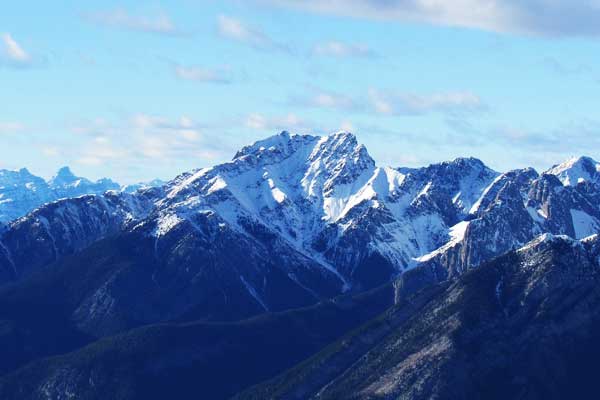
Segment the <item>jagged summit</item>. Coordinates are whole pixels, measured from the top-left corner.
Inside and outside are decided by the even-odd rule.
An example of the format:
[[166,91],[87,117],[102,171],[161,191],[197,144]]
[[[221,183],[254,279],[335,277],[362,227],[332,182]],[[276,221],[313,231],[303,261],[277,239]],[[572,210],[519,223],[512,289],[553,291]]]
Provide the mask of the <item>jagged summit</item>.
[[310,147],[312,151],[310,155],[313,159],[320,155],[329,157],[334,156],[346,156],[355,155],[367,158],[374,164],[374,162],[368,154],[364,145],[359,145],[356,136],[350,132],[340,131],[327,136],[319,136],[292,134],[287,131],[282,131],[281,133],[256,142],[250,145],[244,147],[235,154],[233,160],[243,159],[248,157],[263,158],[270,160],[274,158],[280,160],[294,153]]
[[252,144],[245,146],[235,154],[233,160],[252,155],[258,156],[259,154],[269,153],[288,154],[296,150],[298,146],[306,142],[313,141],[319,139],[315,136],[291,134],[287,131],[282,131],[281,133],[269,137],[265,139],[259,140]]
[[76,176],[68,166],[64,166],[48,181],[31,173],[26,167],[18,170],[0,170],[0,222],[10,222],[45,204],[50,203],[62,198],[69,198],[81,196],[87,194],[102,194],[109,190],[119,190],[134,191],[142,187],[159,186],[159,181],[137,187],[121,187],[119,184],[107,178],[103,178],[95,182]]
[[444,164],[451,164],[459,166],[472,167],[487,168],[483,161],[477,158],[473,157],[458,157],[451,161],[441,163]]
[[27,168],[21,168],[17,170],[1,169],[0,172],[0,179],[6,180],[17,179],[25,179],[30,178],[34,176]]
[[69,166],[63,166],[58,170],[56,175],[55,176],[55,177],[60,178],[67,179],[76,177],[72,171]]
[[76,176],[68,166],[63,166],[57,171],[56,175],[51,178],[49,182],[50,186],[61,186],[74,184],[78,180],[85,178],[80,178]]
[[22,168],[18,170],[18,173],[24,176],[30,176],[32,175],[30,171],[26,168]]
[[[169,184],[169,197],[174,198],[198,191],[208,194],[219,190],[236,191],[238,199],[256,191],[254,185],[267,185],[267,189],[260,189],[256,196],[261,204],[279,204],[285,198],[311,197],[318,204],[323,198],[333,194],[333,186],[351,183],[368,170],[374,170],[375,162],[368,153],[364,145],[359,144],[355,136],[347,132],[337,132],[328,136],[295,135],[284,131],[279,134],[243,147],[230,162],[181,175]],[[243,191],[248,192],[242,196]]]
[[482,170],[493,171],[481,160],[474,157],[458,157],[452,160],[433,163],[425,167],[396,167],[397,170],[405,174],[414,174],[427,169],[431,171],[435,170],[439,171],[444,170],[448,171],[452,170],[457,171],[475,170],[484,171]]
[[566,186],[574,186],[580,183],[588,182],[589,183],[600,183],[600,163],[594,160],[593,158],[585,156],[574,157],[560,164],[556,165],[547,171],[546,174],[554,175],[558,177],[561,182]]

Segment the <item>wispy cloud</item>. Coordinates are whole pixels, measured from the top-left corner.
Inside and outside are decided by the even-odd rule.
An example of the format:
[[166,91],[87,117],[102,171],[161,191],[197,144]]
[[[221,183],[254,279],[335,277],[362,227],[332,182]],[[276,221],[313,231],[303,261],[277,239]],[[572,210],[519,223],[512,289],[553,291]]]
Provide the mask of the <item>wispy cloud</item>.
[[270,50],[289,51],[289,47],[274,40],[270,37],[260,28],[248,25],[244,23],[240,20],[226,15],[220,15],[217,19],[217,30],[219,35],[224,38],[262,50]]
[[418,115],[436,112],[449,113],[478,112],[483,111],[487,108],[479,96],[471,92],[466,91],[438,93],[422,95],[418,94],[393,92],[387,91],[385,92],[374,89],[370,89],[369,94],[370,105],[375,112],[379,114],[390,115]]
[[61,156],[62,152],[60,148],[55,146],[47,145],[45,145],[41,147],[41,151],[44,156],[49,157],[57,157]]
[[91,12],[83,15],[85,19],[98,25],[114,28],[136,31],[167,35],[179,35],[183,33],[174,23],[168,15],[161,13],[152,16],[144,15],[139,15],[133,14],[124,9],[113,9],[115,10]]
[[5,33],[0,36],[1,42],[0,59],[0,63],[9,66],[19,68],[28,67],[33,65],[33,58],[9,33]]
[[4,122],[0,121],[0,135],[13,134],[19,133],[25,129],[25,127],[22,123],[18,122]]
[[308,134],[328,134],[334,131],[341,130],[353,132],[355,128],[351,121],[343,119],[337,123],[325,125],[314,120],[304,118],[295,113],[290,113],[282,115],[267,115],[260,113],[251,113],[246,116],[243,121],[243,125],[247,128],[261,132],[261,135],[267,135],[273,132],[277,132],[285,130],[295,133]]
[[311,125],[293,113],[290,113],[281,117],[268,117],[263,114],[257,113],[252,113],[247,116],[245,120],[245,127],[253,129],[263,131],[286,130],[294,130],[294,131],[310,129]]
[[427,94],[418,94],[388,90],[384,91],[373,88],[369,89],[367,93],[362,95],[349,95],[312,88],[306,94],[291,96],[287,103],[291,106],[329,109],[346,112],[358,112],[394,116],[400,116],[421,115],[433,113],[440,113],[448,115],[479,113],[485,111],[487,107],[481,98],[472,92],[466,91],[447,92]]
[[325,56],[341,58],[349,57],[368,58],[376,56],[375,52],[368,47],[367,45],[358,43],[347,43],[336,41],[329,41],[316,44],[313,49],[313,54],[319,56]]
[[597,159],[600,148],[600,122],[588,119],[566,121],[555,126],[543,129],[535,128],[519,123],[510,124],[486,121],[474,121],[467,118],[451,118],[446,120],[450,133],[444,137],[443,143],[447,145],[455,145],[463,149],[472,148],[474,152],[485,147],[490,148],[493,152],[503,148],[511,148],[511,157],[498,157],[496,163],[504,168],[516,168],[520,166],[534,166],[540,171],[566,159],[573,156],[589,155]]
[[126,164],[141,164],[161,160],[167,162],[196,158],[200,160],[212,160],[218,158],[223,158],[222,149],[203,133],[203,126],[187,116],[182,116],[176,119],[168,118],[163,116],[139,113],[116,121],[100,118],[88,121],[81,121],[71,127],[71,131],[84,139],[81,147],[76,149],[78,163],[86,165],[98,166],[111,162],[118,162]]
[[4,44],[5,48],[5,53],[8,58],[15,62],[23,63],[27,63],[31,61],[31,57],[13,38],[10,34],[6,33],[2,35],[2,40]]
[[130,151],[120,145],[113,143],[112,137],[100,136],[99,137],[95,137],[81,149],[79,149],[79,156],[77,160],[79,164],[91,166],[100,166],[113,161],[123,159],[130,156]]
[[314,88],[307,93],[299,96],[292,96],[289,100],[289,105],[293,107],[300,107],[323,108],[333,109],[347,111],[354,110],[358,110],[362,107],[357,100],[353,99],[351,96],[330,91],[326,91]]
[[519,0],[345,0],[255,0],[264,4],[294,8],[318,13],[383,20],[393,20],[415,22],[422,22],[439,25],[481,29],[496,32],[553,36],[600,36],[600,4],[596,1]]
[[172,68],[177,78],[184,80],[208,83],[228,84],[232,81],[230,68],[221,68],[213,69],[195,65],[186,66],[178,64],[173,64]]

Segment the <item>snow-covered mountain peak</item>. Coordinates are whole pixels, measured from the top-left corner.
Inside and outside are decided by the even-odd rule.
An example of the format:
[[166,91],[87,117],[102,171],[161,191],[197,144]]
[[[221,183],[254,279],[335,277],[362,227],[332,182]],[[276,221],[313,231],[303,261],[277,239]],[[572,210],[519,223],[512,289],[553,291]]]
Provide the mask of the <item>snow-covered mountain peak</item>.
[[458,158],[454,160],[430,165],[424,168],[414,169],[406,169],[400,168],[399,171],[407,174],[407,182],[413,182],[419,194],[415,199],[436,198],[450,196],[452,202],[461,212],[464,216],[477,211],[482,195],[491,189],[491,185],[500,174],[486,166],[483,162],[475,158]]
[[23,216],[29,212],[45,204],[61,199],[81,196],[87,194],[102,194],[110,190],[120,191],[121,186],[108,178],[104,178],[95,182],[76,176],[69,167],[62,167],[53,178],[47,181],[40,177],[34,175],[25,168],[18,170],[0,170],[0,221],[7,222]]
[[370,156],[365,146],[359,143],[355,135],[345,131],[340,131],[321,138],[310,157],[311,162],[321,158],[324,162],[335,161],[341,159],[349,159],[353,164],[364,166],[374,166],[375,162]]
[[297,151],[299,147],[313,143],[319,139],[317,136],[291,134],[286,131],[282,131],[281,133],[256,142],[250,145],[244,147],[235,154],[233,161],[249,157],[254,157],[258,159],[264,158],[271,159],[275,157],[284,158]]
[[462,168],[483,169],[487,168],[486,166],[480,159],[472,157],[459,157],[455,159],[446,163],[452,165]]
[[580,183],[586,182],[593,183],[600,183],[600,163],[589,157],[574,157],[561,164],[557,165],[546,171],[546,174],[554,175],[566,186],[575,186]]
[[[325,196],[332,195],[334,186],[344,185],[352,183],[365,171],[372,172],[375,168],[375,163],[364,146],[359,144],[355,136],[347,132],[338,132],[328,136],[297,135],[284,131],[279,134],[246,146],[236,153],[232,161],[212,167],[185,174],[177,178],[168,185],[169,198],[174,199],[200,193],[207,195],[222,190],[230,191],[239,188],[236,197],[245,198],[255,190],[259,189],[258,197],[263,198],[262,184],[269,187],[265,190],[269,198],[274,192],[275,203],[281,203],[284,198],[313,198],[318,203]],[[257,202],[249,199],[251,204]]]
[[22,168],[17,171],[14,172],[16,172],[20,175],[29,177],[34,176],[27,168]]
[[476,177],[483,174],[484,175],[490,174],[497,175],[498,173],[489,168],[479,159],[471,157],[460,157],[451,161],[443,162],[439,164],[433,164],[438,166],[437,168],[445,175],[451,178],[455,176],[464,178],[467,177]]
[[63,166],[65,167],[60,168],[55,176],[50,179],[49,183],[50,187],[55,189],[59,188],[72,187],[76,187],[82,185],[88,185],[92,182],[84,178],[77,177],[68,166]]
[[147,189],[152,188],[161,188],[167,183],[159,179],[155,179],[150,181],[144,182],[140,182],[132,184],[122,186],[120,191],[126,193],[134,193],[139,190]]
[[86,194],[100,194],[110,190],[120,190],[120,185],[106,177],[95,182],[93,182],[85,178],[76,176],[69,167],[65,166],[65,167],[60,168],[56,175],[48,181],[48,185],[56,194],[59,198],[74,197]]
[[57,172],[57,173],[53,179],[57,180],[72,181],[76,179],[78,179],[77,178],[72,171],[69,166],[62,166]]
[[26,168],[22,168],[18,170],[0,170],[0,184],[7,185],[16,184],[17,182],[32,181],[30,180],[42,179],[36,177]]
[[303,180],[303,185],[309,195],[315,196],[315,187],[320,188],[325,196],[333,195],[334,186],[347,185],[353,183],[365,172],[369,175],[375,170],[375,162],[368,153],[366,147],[358,142],[355,136],[348,132],[341,131],[320,139],[308,158],[309,166]]
[[540,248],[547,246],[550,244],[562,242],[568,244],[572,246],[581,245],[584,241],[572,238],[566,235],[557,235],[549,233],[545,233],[538,236],[522,247],[516,250],[519,252],[534,251],[539,252]]

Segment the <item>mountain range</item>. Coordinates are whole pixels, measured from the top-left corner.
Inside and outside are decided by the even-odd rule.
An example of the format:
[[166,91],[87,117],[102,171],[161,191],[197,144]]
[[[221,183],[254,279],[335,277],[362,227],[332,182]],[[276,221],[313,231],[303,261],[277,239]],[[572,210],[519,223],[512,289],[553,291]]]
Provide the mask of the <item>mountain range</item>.
[[85,178],[74,175],[69,167],[62,167],[51,179],[47,181],[40,177],[34,175],[25,168],[18,170],[0,170],[0,223],[6,223],[21,217],[33,210],[45,204],[64,198],[71,198],[89,194],[101,194],[110,190],[133,192],[143,187],[163,185],[163,181],[157,180],[149,182],[123,186],[107,178],[93,182]]
[[[13,190],[0,193],[15,204],[0,234],[0,353],[0,398],[164,398],[167,394],[179,398],[310,398],[491,398],[553,398],[569,391],[569,379],[584,380],[586,363],[598,349],[592,340],[598,328],[597,290],[594,285],[600,263],[600,164],[589,157],[573,158],[541,173],[529,168],[497,173],[475,158],[462,158],[421,168],[381,167],[351,133],[341,131],[325,137],[282,133],[242,148],[230,162],[181,174],[170,182],[124,190],[109,180],[92,183],[63,170],[48,183],[21,170]],[[559,366],[541,371],[550,350]],[[524,351],[543,334],[539,352]],[[581,365],[574,365],[574,357],[584,354],[589,349]],[[524,349],[511,357],[506,349]]]

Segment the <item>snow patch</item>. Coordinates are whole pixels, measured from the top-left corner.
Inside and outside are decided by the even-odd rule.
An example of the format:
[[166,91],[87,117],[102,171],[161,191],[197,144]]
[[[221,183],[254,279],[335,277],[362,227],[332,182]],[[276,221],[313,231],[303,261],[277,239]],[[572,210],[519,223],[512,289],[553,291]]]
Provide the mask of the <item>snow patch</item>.
[[176,197],[179,193],[185,189],[190,185],[197,180],[201,178],[213,169],[214,168],[207,168],[201,169],[196,172],[182,182],[177,185],[171,189],[167,196],[167,198],[171,199]]
[[158,220],[156,228],[153,233],[153,237],[161,237],[165,235],[178,225],[178,224],[182,222],[183,220],[175,214],[162,215]]
[[469,211],[469,214],[476,214],[479,210],[481,206],[483,200],[494,186],[506,175],[498,175],[483,191],[477,200],[473,205]]
[[425,262],[430,260],[434,258],[438,255],[443,253],[447,250],[453,247],[461,242],[464,238],[469,225],[471,221],[462,221],[449,229],[450,240],[445,244],[439,248],[421,257],[415,258],[415,261],[420,262]]
[[533,249],[539,245],[543,243],[550,243],[560,241],[565,241],[569,243],[574,246],[580,243],[580,241],[574,239],[566,235],[554,235],[550,233],[545,233],[540,235],[528,243],[524,246],[516,250],[518,253],[526,251]]
[[265,311],[269,312],[269,309],[262,299],[259,296],[255,289],[252,285],[248,283],[242,275],[240,275],[240,279],[251,296],[263,307]]
[[554,175],[562,182],[564,186],[575,186],[579,183],[588,182],[596,182],[600,180],[599,176],[600,170],[600,163],[588,157],[575,157],[550,169],[546,173]]
[[428,182],[418,194],[416,197],[418,198],[419,197],[426,195],[430,189],[432,185],[432,181]]
[[576,239],[581,239],[592,235],[600,232],[600,224],[598,220],[585,212],[580,210],[570,209]]
[[16,277],[18,273],[16,266],[16,265],[13,260],[12,257],[10,250],[0,241],[0,248],[5,252],[7,260],[12,267],[12,268],[15,275]]
[[540,209],[536,209],[530,206],[526,208],[529,214],[534,221],[538,223],[543,224],[545,223],[547,219],[547,215]]
[[210,186],[206,193],[208,195],[210,194],[226,188],[228,186],[224,179],[220,176],[217,176],[214,178],[209,182]]

